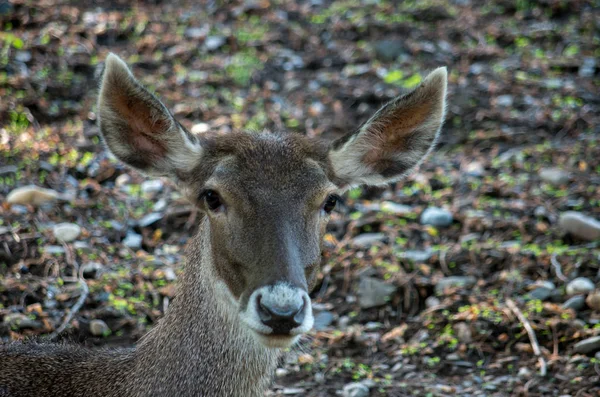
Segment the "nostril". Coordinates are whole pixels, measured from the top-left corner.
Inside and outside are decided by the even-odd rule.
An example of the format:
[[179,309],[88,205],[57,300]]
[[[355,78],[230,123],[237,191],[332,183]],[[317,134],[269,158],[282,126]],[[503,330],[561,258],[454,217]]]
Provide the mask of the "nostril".
[[262,323],[268,326],[272,329],[274,334],[288,334],[293,329],[302,324],[305,318],[305,311],[306,303],[304,299],[283,304],[281,302],[273,301],[262,296],[257,296],[256,301],[256,309]]
[[293,319],[296,325],[299,325],[303,323],[305,316],[305,303],[304,300],[301,306],[297,311],[294,316]]
[[270,321],[272,319],[271,312],[268,307],[263,304],[262,301],[262,295],[258,294],[256,298],[256,303],[257,311],[261,320],[261,321],[266,322]]

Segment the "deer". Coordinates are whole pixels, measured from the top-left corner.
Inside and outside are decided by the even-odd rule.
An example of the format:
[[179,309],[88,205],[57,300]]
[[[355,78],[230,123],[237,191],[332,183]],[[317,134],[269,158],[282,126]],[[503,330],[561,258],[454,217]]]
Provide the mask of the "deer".
[[110,52],[105,61],[97,104],[98,123],[106,148],[120,161],[145,175],[170,178],[201,214],[197,233],[187,242],[185,260],[176,296],[163,317],[133,348],[87,348],[68,343],[12,342],[0,346],[0,397],[70,397],[229,396],[262,397],[268,389],[281,355],[312,328],[314,319],[309,294],[317,284],[326,225],[342,194],[352,187],[363,185],[383,185],[400,180],[423,161],[435,146],[444,120],[447,85],[447,68],[434,69],[412,92],[392,99],[358,128],[330,143],[298,133],[270,132],[243,132],[190,134],[174,117],[164,104],[138,82],[124,61]]

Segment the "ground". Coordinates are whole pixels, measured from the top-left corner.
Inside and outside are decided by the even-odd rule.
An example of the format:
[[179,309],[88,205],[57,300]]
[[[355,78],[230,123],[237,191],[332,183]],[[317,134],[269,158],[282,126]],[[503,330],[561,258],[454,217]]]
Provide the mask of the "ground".
[[[320,281],[313,295],[319,328],[288,354],[277,373],[271,395],[334,396],[355,381],[354,396],[509,396],[600,396],[600,346],[582,349],[600,334],[600,247],[595,241],[558,221],[567,210],[600,219],[600,5],[597,0],[489,1],[461,0],[394,1],[350,0],[198,2],[166,1],[87,1],[13,0],[0,3],[0,316],[1,341],[48,335],[90,345],[130,345],[151,328],[174,298],[184,245],[196,228],[198,216],[167,180],[148,180],[109,157],[101,145],[94,111],[99,72],[109,50],[125,58],[141,81],[160,96],[182,124],[194,132],[274,129],[333,139],[357,127],[384,102],[416,86],[428,70],[447,65],[449,73],[448,112],[439,147],[432,157],[407,179],[388,188],[351,190],[329,226]],[[28,184],[51,190],[22,196],[19,204],[8,204],[8,194]],[[436,227],[421,216],[428,207],[442,207]],[[68,242],[57,239],[56,224],[70,222],[62,231]]]

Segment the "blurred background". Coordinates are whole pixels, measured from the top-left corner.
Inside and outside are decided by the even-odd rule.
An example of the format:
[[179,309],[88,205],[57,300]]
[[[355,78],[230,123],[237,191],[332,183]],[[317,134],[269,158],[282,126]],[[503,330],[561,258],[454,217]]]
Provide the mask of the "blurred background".
[[[191,132],[278,129],[331,140],[359,126],[386,101],[417,86],[426,73],[439,66],[449,67],[448,111],[439,149],[413,176],[389,188],[351,190],[329,226],[320,282],[313,294],[317,314],[315,331],[281,363],[270,395],[335,396],[473,395],[598,396],[600,392],[600,139],[600,3],[596,0],[485,0],[388,1],[367,0],[147,1],[0,1],[0,337],[3,342],[48,334],[88,345],[132,346],[162,315],[175,295],[184,247],[200,217],[167,180],[149,179],[118,164],[103,151],[96,122],[95,103],[102,62],[110,50],[127,61],[140,81],[157,94]],[[531,340],[517,314],[522,313],[538,338]],[[546,377],[532,349],[537,342],[547,371]]]

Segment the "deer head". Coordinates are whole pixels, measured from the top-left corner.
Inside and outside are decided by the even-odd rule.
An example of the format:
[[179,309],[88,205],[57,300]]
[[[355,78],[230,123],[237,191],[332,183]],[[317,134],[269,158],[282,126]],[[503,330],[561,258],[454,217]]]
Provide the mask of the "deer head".
[[223,303],[238,314],[240,322],[267,347],[288,347],[313,326],[312,308],[308,294],[315,286],[320,259],[322,238],[331,212],[342,193],[353,185],[386,183],[400,179],[421,162],[435,144],[444,117],[447,73],[445,68],[436,69],[411,93],[397,98],[386,105],[357,130],[330,144],[296,134],[244,133],[192,135],[182,127],[160,101],[140,85],[120,58],[110,53],[107,59],[98,102],[99,125],[107,146],[118,159],[148,175],[171,177],[193,204],[206,214],[206,227],[199,232],[209,235],[210,251],[201,253],[210,257],[212,283],[223,285],[228,296]]

